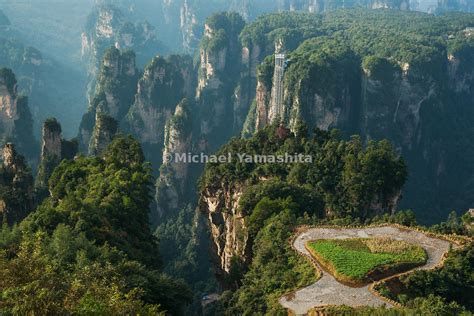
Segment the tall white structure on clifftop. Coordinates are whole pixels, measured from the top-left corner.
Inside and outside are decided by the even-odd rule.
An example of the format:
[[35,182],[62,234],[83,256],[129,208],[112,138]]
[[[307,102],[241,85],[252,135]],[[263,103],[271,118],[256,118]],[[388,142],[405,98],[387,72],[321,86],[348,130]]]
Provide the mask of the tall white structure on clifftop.
[[283,108],[284,96],[284,87],[283,83],[285,67],[286,65],[285,54],[281,53],[277,53],[275,56],[275,64],[273,80],[273,84],[271,96],[271,100],[270,121],[272,122],[279,117],[281,119],[283,118],[284,106]]

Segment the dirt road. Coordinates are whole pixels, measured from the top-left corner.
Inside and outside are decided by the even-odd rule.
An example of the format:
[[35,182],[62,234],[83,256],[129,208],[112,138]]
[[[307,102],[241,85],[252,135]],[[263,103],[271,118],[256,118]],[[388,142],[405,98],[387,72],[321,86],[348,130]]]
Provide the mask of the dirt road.
[[[279,301],[284,307],[289,309],[298,315],[304,314],[312,308],[320,306],[332,305],[365,306],[380,306],[385,305],[390,308],[388,303],[372,294],[369,290],[369,285],[358,288],[349,287],[340,283],[332,276],[324,271],[321,278],[315,283],[305,288],[296,291],[293,295],[283,296]],[[402,240],[419,245],[425,249],[428,255],[428,259],[426,264],[415,269],[430,269],[436,266],[442,259],[444,254],[449,251],[450,246],[450,242],[428,236],[421,232],[401,229],[390,226],[383,226],[381,227],[371,227],[356,229],[320,228],[314,228],[302,233],[295,239],[293,244],[295,249],[306,256],[311,256],[304,246],[307,241],[321,239],[333,239],[364,238],[380,236],[387,236],[397,240]]]

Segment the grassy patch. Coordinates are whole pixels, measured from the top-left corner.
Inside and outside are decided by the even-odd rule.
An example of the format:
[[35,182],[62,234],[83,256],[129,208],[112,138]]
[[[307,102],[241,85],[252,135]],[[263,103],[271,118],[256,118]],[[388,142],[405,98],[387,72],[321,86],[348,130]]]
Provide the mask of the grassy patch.
[[333,240],[320,240],[308,242],[307,246],[310,251],[326,269],[342,282],[346,282],[359,284],[367,281],[372,278],[382,277],[383,276],[408,269],[425,263],[427,259],[425,251],[419,246],[402,241],[398,241],[390,238],[380,237],[381,238]]

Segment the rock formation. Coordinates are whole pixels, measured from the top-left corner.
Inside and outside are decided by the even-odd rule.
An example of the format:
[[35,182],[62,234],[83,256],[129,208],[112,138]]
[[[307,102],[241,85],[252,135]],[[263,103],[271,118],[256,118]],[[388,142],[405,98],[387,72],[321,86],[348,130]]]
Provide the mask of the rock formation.
[[183,207],[183,199],[189,186],[190,179],[189,172],[192,164],[176,159],[179,155],[191,153],[192,147],[192,126],[191,115],[188,107],[187,100],[184,100],[177,105],[174,115],[166,123],[164,140],[163,163],[160,169],[160,175],[157,181],[156,188],[156,199],[159,215],[163,216],[165,212],[177,211],[179,207]]
[[139,81],[134,103],[130,108],[125,123],[125,129],[141,140],[142,145],[147,156],[152,162],[156,163],[161,161],[161,155],[164,141],[165,127],[166,123],[171,117],[175,111],[176,105],[184,98],[193,99],[195,83],[194,74],[193,76],[194,69],[191,58],[177,55],[173,55],[166,58],[159,56],[155,57],[147,66],[142,77]]
[[2,143],[13,142],[17,145],[18,151],[25,155],[27,159],[34,160],[34,156],[37,148],[32,129],[33,125],[31,113],[28,104],[28,98],[17,93],[17,82],[14,74],[10,69],[2,68],[0,71],[0,138]]
[[153,26],[147,22],[139,21],[135,22],[134,19],[119,8],[110,4],[97,4],[87,18],[87,22],[82,33],[82,56],[87,66],[88,78],[88,90],[89,104],[93,103],[93,99],[96,92],[95,88],[97,78],[100,74],[103,58],[106,52],[111,46],[121,50],[133,50],[136,56],[139,67],[144,67],[152,57],[159,53],[163,53],[167,51],[163,44],[158,40]]
[[136,91],[137,83],[139,75],[135,62],[135,55],[133,51],[127,51],[123,52],[111,46],[105,53],[103,59],[100,73],[95,90],[95,95],[90,104],[88,111],[83,117],[80,128],[79,139],[82,151],[85,151],[90,141],[96,122],[96,116],[97,112],[107,115],[119,122],[123,120],[133,102]]
[[12,143],[8,143],[4,145],[2,155],[3,162],[0,168],[0,213],[5,221],[11,224],[18,223],[32,211],[34,207],[33,184],[33,178],[25,160],[23,156],[18,153]]
[[234,125],[234,118],[239,122],[244,120],[236,118],[240,112],[239,107],[234,104],[234,92],[239,82],[242,62],[242,49],[238,37],[245,23],[237,13],[220,13],[212,16],[206,21],[204,37],[200,49],[200,72],[198,80],[197,97],[200,110],[200,129],[202,138],[207,140],[210,144],[210,150],[214,150],[235,134]]
[[78,145],[77,140],[72,140],[70,141],[63,139],[61,134],[62,130],[60,123],[54,118],[49,118],[43,123],[42,136],[42,146],[40,163],[37,176],[35,182],[36,198],[37,196],[38,203],[48,195],[48,181],[55,168],[56,168],[63,159],[72,159],[76,154],[78,150]]
[[171,43],[174,48],[183,49],[186,53],[193,54],[199,47],[200,40],[203,35],[203,28],[206,18],[217,12],[227,11],[230,9],[234,12],[243,13],[244,16],[249,16],[249,12],[248,0],[234,0],[230,1],[208,0],[199,0],[195,1],[185,0],[171,0],[163,2],[162,9],[162,18],[161,29],[166,30],[163,35],[166,41]]
[[216,271],[218,279],[222,280],[225,274],[230,272],[232,258],[235,256],[248,263],[250,259],[249,253],[251,249],[248,240],[248,233],[246,229],[246,222],[245,217],[239,207],[239,203],[245,187],[241,185],[231,185],[222,183],[205,189],[201,194],[200,209],[207,214],[211,232],[212,244],[214,259],[217,260],[217,267]]
[[[367,208],[374,212],[392,213],[398,204],[403,208],[412,208],[427,222],[443,220],[448,208],[466,209],[472,199],[473,185],[472,177],[464,175],[467,170],[473,170],[471,151],[461,158],[456,153],[461,148],[470,148],[472,143],[472,129],[467,118],[473,114],[471,104],[474,79],[471,38],[474,33],[471,28],[460,25],[451,31],[453,35],[444,47],[436,50],[420,48],[426,55],[420,58],[414,57],[403,51],[399,51],[399,60],[392,55],[384,57],[360,48],[360,42],[349,32],[336,40],[312,33],[318,23],[317,16],[299,16],[296,24],[280,21],[277,15],[271,15],[265,20],[247,26],[239,37],[243,48],[241,78],[247,78],[233,86],[250,83],[255,97],[244,125],[243,135],[248,136],[281,119],[295,133],[303,121],[311,129],[315,127],[325,130],[339,129],[345,137],[360,133],[363,144],[369,144],[373,140],[388,139],[405,159],[409,169],[410,177],[404,190],[393,192],[386,196],[374,194]],[[216,257],[222,273],[228,272],[233,255],[245,258],[248,245],[243,229],[247,225],[238,207],[243,185],[222,183],[206,187],[201,196],[201,209],[208,213]],[[274,43],[281,40],[289,62],[284,77],[284,108],[278,112],[271,103],[274,69]],[[217,57],[207,66],[201,52],[202,64],[206,65],[203,74],[212,74],[207,77],[200,77],[200,87],[222,86],[213,70],[219,63]],[[413,14],[390,11],[393,18],[402,19]],[[340,13],[336,12],[326,15],[341,21]],[[381,14],[376,11],[363,11],[370,16]],[[231,46],[220,46],[220,52]],[[428,23],[428,20],[420,19],[420,23]],[[439,22],[449,24],[448,19]]]
[[101,112],[96,112],[96,121],[93,133],[90,141],[89,148],[89,155],[99,156],[112,141],[114,137],[118,131],[118,125],[117,121],[113,118],[104,114]]
[[135,23],[118,8],[112,5],[97,5],[90,14],[84,30],[82,34],[82,54],[84,58],[90,62],[90,72],[92,75],[96,74],[100,67],[100,63],[104,53],[110,46],[114,46],[120,49],[129,49],[134,50],[137,55],[138,62],[142,67],[153,56],[164,49],[163,45],[157,40],[154,28],[147,22]]

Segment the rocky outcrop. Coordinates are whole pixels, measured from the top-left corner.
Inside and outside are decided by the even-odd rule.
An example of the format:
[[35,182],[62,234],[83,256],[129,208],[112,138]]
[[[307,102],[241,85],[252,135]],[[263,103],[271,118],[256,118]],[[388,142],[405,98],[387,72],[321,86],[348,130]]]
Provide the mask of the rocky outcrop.
[[[238,258],[241,263],[248,264],[251,262],[251,249],[254,242],[249,235],[248,226],[249,219],[248,215],[252,210],[243,210],[239,204],[240,200],[248,185],[237,183],[228,184],[224,182],[208,186],[201,192],[199,206],[200,210],[207,215],[211,233],[213,258],[215,262],[217,278],[222,282],[231,270],[233,257]],[[390,214],[394,214],[401,198],[401,191],[399,189],[390,196],[376,195],[368,206],[364,215],[370,218],[377,215]],[[330,209],[326,209],[325,216],[332,217]]]
[[[463,179],[464,192],[472,192],[472,181],[462,176],[462,169],[471,169],[469,161],[456,156],[456,148],[470,146],[471,141],[465,136],[471,133],[467,125],[459,124],[472,114],[468,100],[472,98],[473,72],[472,46],[467,43],[472,35],[470,27],[453,31],[457,34],[452,36],[454,42],[443,49],[431,51],[426,57],[403,60],[370,56],[358,51],[349,39],[346,47],[340,43],[332,45],[330,41],[306,40],[304,51],[300,48],[286,56],[289,60],[284,79],[284,108],[280,114],[294,132],[300,121],[325,130],[339,128],[344,135],[361,134],[364,143],[388,138],[405,158],[412,174],[403,193],[402,207],[414,209],[428,218],[433,218],[435,212],[438,220],[444,219],[443,209],[452,208],[451,203],[458,205],[458,209],[464,209],[469,203],[460,191],[450,189],[448,183],[453,183],[454,178]],[[267,59],[259,68],[255,102],[248,117],[244,134],[260,129],[275,119],[269,96],[271,96],[274,59]],[[323,47],[338,47],[339,51],[327,51],[325,57],[317,52]],[[316,63],[307,62],[310,58],[297,58],[313,50],[312,58],[320,61]],[[430,195],[430,202],[425,198],[421,201],[420,196]],[[438,205],[436,211],[426,205]],[[457,199],[446,198],[448,193]],[[464,166],[460,170],[458,162]]]
[[3,148],[2,157],[3,161],[0,170],[0,212],[4,222],[8,222],[9,224],[18,223],[30,213],[34,207],[33,184],[33,178],[30,170],[27,165],[25,158],[16,151],[15,146],[11,143],[7,143]]
[[14,75],[11,70],[7,69],[2,69],[0,80],[0,93],[1,97],[0,102],[0,106],[2,126],[2,131],[9,137],[13,136],[15,126],[15,122],[18,118],[18,112],[17,110],[19,99],[17,94],[16,79]]
[[[314,137],[309,136],[303,127],[299,129],[300,136],[297,136],[284,126],[271,125],[250,139],[233,140],[221,150],[219,154],[231,153],[233,157],[243,152],[269,155],[281,153],[291,143],[300,141],[299,146],[306,153],[311,152],[314,159],[309,164],[297,163],[288,169],[277,163],[267,163],[240,164],[235,161],[218,164],[208,164],[200,183],[200,210],[206,214],[210,225],[213,248],[219,279],[226,285],[227,276],[232,274],[236,261],[248,265],[252,259],[251,252],[254,243],[264,222],[272,216],[289,209],[297,216],[314,216],[321,219],[332,219],[350,217],[354,218],[358,217],[362,220],[394,213],[401,196],[401,189],[406,179],[406,169],[403,161],[387,141],[372,142],[365,149],[360,139],[356,137],[349,141],[341,141],[336,134],[317,130]],[[292,201],[297,203],[290,207],[281,205],[280,209],[259,203],[274,199]],[[331,179],[327,183],[324,179]],[[317,175],[313,178],[314,171]]]
[[54,118],[45,121],[43,125],[42,153],[41,154],[42,157],[50,156],[54,156],[60,158],[62,157],[61,150],[61,133],[62,131],[61,126],[58,121]]
[[166,43],[170,43],[176,49],[183,50],[187,53],[192,54],[199,49],[199,44],[203,35],[203,27],[207,18],[213,14],[219,12],[227,11],[240,13],[247,21],[262,13],[275,11],[276,7],[271,3],[260,4],[258,0],[233,0],[229,1],[211,0],[169,0],[163,2],[162,9],[162,21],[159,29],[164,31],[159,35],[164,37]]
[[90,104],[95,93],[94,88],[97,76],[99,75],[104,54],[112,46],[124,50],[133,50],[136,55],[138,66],[142,67],[147,64],[152,57],[159,53],[163,53],[167,51],[163,44],[158,40],[153,26],[147,22],[134,22],[132,17],[128,16],[117,7],[112,5],[97,5],[89,15],[86,24],[82,33],[82,56],[86,63],[89,76],[88,90],[89,102]]
[[38,202],[41,202],[44,198],[48,196],[48,181],[55,168],[56,168],[63,159],[72,159],[76,154],[78,150],[78,145],[77,140],[73,140],[69,141],[62,138],[62,129],[60,123],[54,118],[49,118],[43,123],[42,136],[42,146],[40,162],[35,182],[36,198]]
[[16,142],[19,151],[29,159],[34,160],[35,153],[37,149],[32,130],[33,125],[31,113],[28,104],[28,100],[26,96],[20,95],[17,91],[17,82],[15,76],[11,70],[3,67],[0,71],[0,138],[3,143],[10,142]]
[[157,181],[156,188],[156,200],[159,215],[163,216],[165,212],[171,212],[176,211],[184,205],[182,197],[186,194],[187,189],[189,189],[189,175],[190,163],[176,159],[181,155],[190,153],[192,149],[192,127],[191,114],[188,107],[187,101],[185,99],[177,105],[174,115],[168,121],[165,128],[164,144],[163,159],[163,163],[160,169],[160,175]]
[[118,124],[116,120],[110,116],[105,115],[101,112],[97,112],[96,117],[96,121],[94,129],[89,145],[89,155],[99,156],[112,141],[114,137],[118,131]]
[[217,269],[216,270],[218,279],[222,281],[225,275],[230,272],[232,258],[237,257],[244,262],[248,263],[250,259],[250,244],[248,239],[248,235],[245,216],[239,208],[239,202],[246,186],[238,185],[229,185],[223,183],[207,188],[201,192],[199,209],[207,214],[211,232],[213,254]]
[[166,123],[171,117],[175,111],[176,105],[184,98],[193,99],[195,83],[193,72],[194,70],[191,58],[182,56],[173,55],[165,59],[159,56],[155,57],[145,69],[142,77],[138,83],[138,88],[134,103],[130,108],[125,123],[127,130],[140,139],[147,155],[153,162],[157,162],[161,161],[161,153],[163,148],[165,127]]
[[[391,214],[398,208],[413,208],[426,223],[444,219],[446,209],[465,209],[472,199],[473,182],[470,176],[473,166],[470,152],[459,157],[459,149],[471,148],[473,131],[467,118],[472,117],[473,70],[472,45],[467,43],[474,32],[469,28],[453,30],[452,43],[438,50],[423,50],[427,55],[422,58],[411,58],[404,51],[399,54],[404,58],[372,56],[356,47],[358,43],[351,40],[334,42],[330,39],[306,39],[297,30],[289,27],[282,32],[288,61],[283,83],[284,91],[283,109],[275,115],[276,111],[271,105],[271,95],[273,86],[274,58],[268,57],[255,71],[249,66],[253,49],[257,48],[264,54],[273,54],[272,33],[259,34],[257,29],[266,23],[247,26],[242,34],[242,71],[249,78],[256,73],[257,79],[254,88],[255,100],[247,118],[243,134],[248,136],[281,118],[295,132],[303,121],[311,129],[316,126],[323,130],[338,129],[346,136],[361,134],[363,144],[370,144],[372,140],[388,139],[405,159],[409,169],[410,176],[404,190],[397,189],[383,194],[375,193],[367,200],[365,217],[383,214]],[[205,211],[209,218],[218,270],[222,274],[229,272],[231,257],[237,256],[246,261],[246,248],[250,246],[245,231],[245,218],[238,206],[242,191],[237,183],[230,184],[209,185],[202,191],[200,208]],[[299,28],[316,23],[300,17]],[[215,67],[205,67],[205,74],[211,73],[213,77]],[[274,22],[275,33],[286,26]],[[254,53],[255,60],[263,60],[259,53]],[[391,13],[401,16],[410,15],[406,13]],[[299,48],[295,47],[295,43],[305,43]],[[215,58],[213,65],[218,65],[219,58]],[[289,40],[288,34],[293,35],[293,41]],[[208,80],[209,86],[216,84]],[[312,33],[309,26],[306,33]],[[331,210],[325,209],[329,216]]]
[[[237,13],[220,13],[210,17],[205,26],[204,38],[201,44],[200,53],[200,68],[197,92],[198,105],[201,111],[200,129],[202,137],[210,142],[210,149],[213,150],[229,139],[231,135],[235,134],[234,126],[234,119],[240,111],[234,112],[240,107],[235,104],[235,89],[239,82],[242,62],[242,48],[239,43],[238,37],[245,23]],[[236,121],[243,121],[242,118]]]
[[[344,65],[322,67],[314,65],[307,65],[307,74],[297,75],[298,70],[297,61],[286,69],[281,87],[283,92],[282,105],[278,106],[270,100],[275,86],[273,74],[273,60],[267,60],[261,68],[261,72],[257,83],[256,102],[253,125],[256,130],[261,129],[269,124],[283,122],[293,130],[303,121],[310,126],[315,126],[322,129],[339,128],[351,132],[355,132],[354,125],[358,123],[359,116],[358,109],[360,108],[358,96],[360,92],[360,69],[355,58],[341,61]],[[322,78],[317,74],[327,71],[333,74]]]
[[272,82],[267,80],[260,78],[257,83],[256,94],[256,102],[255,117],[255,121],[254,130],[258,130],[263,128],[272,122],[269,121],[270,117],[269,108],[271,100]]
[[139,64],[143,65],[155,54],[164,49],[163,45],[157,40],[154,28],[147,22],[135,23],[118,8],[112,5],[98,5],[93,10],[88,17],[86,25],[82,35],[82,56],[91,63],[90,70],[92,74],[99,70],[99,64],[106,49],[112,45],[120,49],[130,49],[136,52]]
[[135,54],[131,51],[122,52],[114,47],[110,47],[106,52],[103,59],[100,74],[98,78],[95,90],[95,95],[90,104],[88,111],[83,117],[80,128],[79,139],[81,145],[81,149],[85,151],[90,141],[96,122],[96,115],[98,112],[111,117],[119,122],[124,119],[134,101],[139,75],[135,62]]

